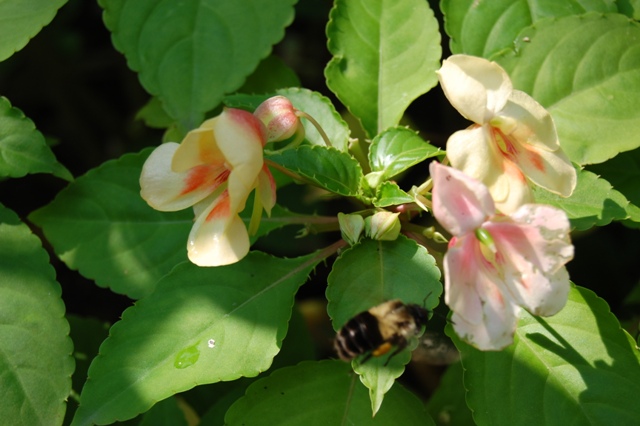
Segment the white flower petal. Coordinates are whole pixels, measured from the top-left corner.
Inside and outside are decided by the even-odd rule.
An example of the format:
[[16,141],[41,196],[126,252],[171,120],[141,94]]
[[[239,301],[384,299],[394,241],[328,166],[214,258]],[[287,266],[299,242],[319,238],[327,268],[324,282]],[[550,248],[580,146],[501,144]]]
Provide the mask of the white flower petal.
[[454,107],[464,116],[475,123],[482,124],[491,119],[496,113],[502,109],[512,91],[512,84],[506,72],[497,64],[482,58],[465,55],[453,55],[444,61],[441,68],[437,73],[445,95]]
[[144,163],[140,177],[141,197],[154,209],[162,211],[177,211],[191,206],[208,196],[225,178],[221,174],[226,170],[203,165],[182,173],[176,173],[171,170],[172,158],[179,147],[177,143],[170,142],[159,146],[155,149]]

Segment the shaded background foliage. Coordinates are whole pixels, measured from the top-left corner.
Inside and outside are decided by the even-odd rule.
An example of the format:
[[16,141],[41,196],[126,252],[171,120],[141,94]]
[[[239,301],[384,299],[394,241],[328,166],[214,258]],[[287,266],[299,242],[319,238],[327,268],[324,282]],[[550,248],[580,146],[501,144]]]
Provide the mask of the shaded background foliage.
[[[149,128],[134,117],[150,98],[139,84],[137,75],[127,67],[124,56],[113,48],[109,33],[102,22],[102,11],[96,2],[70,0],[61,10],[52,23],[41,31],[24,49],[0,64],[0,92],[32,119],[51,144],[58,160],[77,177],[106,161],[160,143],[162,131]],[[640,235],[618,223],[572,235],[577,254],[568,267],[572,279],[603,297],[622,321],[629,319],[632,311],[624,302],[630,291],[640,280],[640,270],[637,266],[640,250]],[[326,87],[322,70],[331,57],[326,47],[325,25],[332,2],[327,0],[301,0],[296,7],[296,19],[274,51],[298,74],[302,86],[320,92],[339,105],[338,101]],[[63,290],[63,298],[69,313],[93,317],[110,322],[116,321],[124,309],[132,304],[131,300],[95,285],[51,256]],[[465,126],[465,122],[443,97],[438,87],[412,104],[405,117],[435,145],[444,147],[447,135]],[[26,221],[27,214],[50,202],[67,183],[42,175],[30,175],[0,182],[4,203]],[[277,231],[257,243],[260,249],[283,256],[309,252],[330,242],[335,234],[300,240],[291,239],[299,229],[289,227]],[[298,212],[332,214],[351,208],[343,202],[317,203],[317,196],[294,184],[278,194],[280,202]],[[328,268],[321,264],[312,276],[312,282],[302,287],[298,295],[302,299],[323,298]],[[280,241],[294,241],[295,247],[282,246]],[[437,1],[430,1],[433,10],[439,13]],[[406,181],[417,181],[421,176],[409,176]]]

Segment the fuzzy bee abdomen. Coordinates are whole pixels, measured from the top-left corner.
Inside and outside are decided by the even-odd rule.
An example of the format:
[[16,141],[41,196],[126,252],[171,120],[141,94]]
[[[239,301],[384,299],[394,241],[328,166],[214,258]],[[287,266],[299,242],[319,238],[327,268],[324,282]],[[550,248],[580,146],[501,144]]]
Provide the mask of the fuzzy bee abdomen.
[[379,329],[377,318],[367,311],[359,314],[350,320],[341,328],[336,337],[335,342],[335,348],[339,357],[344,360],[352,360],[358,356],[369,352],[377,348],[384,342]]

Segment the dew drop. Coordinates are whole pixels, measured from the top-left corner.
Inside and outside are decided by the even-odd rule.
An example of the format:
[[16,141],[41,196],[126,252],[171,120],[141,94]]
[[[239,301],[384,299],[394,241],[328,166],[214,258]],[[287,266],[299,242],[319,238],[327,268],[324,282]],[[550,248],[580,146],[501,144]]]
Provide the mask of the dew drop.
[[183,369],[195,364],[198,360],[200,352],[196,345],[185,348],[176,355],[174,362],[174,367],[176,368]]
[[215,340],[214,339],[210,339],[208,342],[208,347],[210,348],[214,348],[216,344]]

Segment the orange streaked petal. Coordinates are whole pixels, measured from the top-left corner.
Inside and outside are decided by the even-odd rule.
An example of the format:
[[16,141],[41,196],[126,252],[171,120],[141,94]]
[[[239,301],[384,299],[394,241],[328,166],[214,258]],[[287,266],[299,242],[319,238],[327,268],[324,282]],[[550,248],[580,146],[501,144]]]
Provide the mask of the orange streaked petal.
[[224,179],[225,169],[204,166],[182,173],[177,173],[171,170],[171,162],[176,151],[180,146],[176,143],[170,142],[157,147],[144,163],[140,177],[141,197],[153,208],[162,211],[177,211],[191,206],[203,199],[213,192],[220,183],[220,179]]

